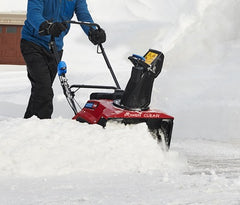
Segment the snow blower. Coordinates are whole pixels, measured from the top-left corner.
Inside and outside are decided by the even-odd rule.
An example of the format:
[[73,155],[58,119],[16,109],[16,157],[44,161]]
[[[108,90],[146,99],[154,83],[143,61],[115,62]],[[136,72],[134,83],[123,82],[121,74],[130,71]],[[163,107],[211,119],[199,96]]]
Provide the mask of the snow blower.
[[[102,55],[115,83],[115,86],[84,85],[78,84],[69,85],[66,75],[67,69],[66,63],[64,61],[60,61],[54,37],[51,37],[50,47],[55,57],[58,64],[58,74],[63,91],[64,94],[68,102],[74,113],[74,117],[72,119],[82,122],[86,122],[90,124],[98,124],[105,128],[108,121],[117,121],[126,125],[131,124],[146,123],[149,131],[153,137],[155,139],[162,145],[164,149],[168,150],[170,146],[174,117],[171,116],[159,110],[150,109],[150,104],[153,84],[155,79],[161,72],[164,59],[163,53],[157,50],[149,49],[145,55],[141,56],[134,54],[128,58],[132,63],[133,65],[130,78],[124,91],[122,90],[114,73],[102,44],[97,45],[97,53]],[[95,92],[90,94],[90,98],[82,109],[75,99],[75,94],[80,88],[101,89],[112,90],[112,92]],[[99,25],[95,23],[68,21],[67,23],[91,26],[100,29]]]

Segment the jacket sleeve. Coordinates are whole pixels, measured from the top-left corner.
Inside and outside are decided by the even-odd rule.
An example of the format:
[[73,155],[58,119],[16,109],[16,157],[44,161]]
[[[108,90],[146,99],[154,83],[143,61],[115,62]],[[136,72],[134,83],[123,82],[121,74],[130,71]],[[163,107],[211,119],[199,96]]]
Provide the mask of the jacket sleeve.
[[43,14],[43,0],[28,0],[27,15],[28,20],[31,25],[38,31],[40,26],[42,22],[46,21],[45,20],[42,14]]
[[[82,21],[89,22],[93,23],[93,20],[89,12],[88,7],[86,1],[87,0],[77,0],[76,7],[75,6],[75,11],[78,21]],[[90,27],[89,26],[85,26],[83,25],[81,26],[85,33],[88,35]]]

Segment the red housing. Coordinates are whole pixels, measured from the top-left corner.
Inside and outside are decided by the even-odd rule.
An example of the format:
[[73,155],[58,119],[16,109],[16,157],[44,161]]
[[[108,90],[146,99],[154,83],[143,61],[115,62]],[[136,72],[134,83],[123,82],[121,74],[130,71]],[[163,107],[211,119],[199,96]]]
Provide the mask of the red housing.
[[159,110],[155,110],[149,109],[145,111],[137,111],[125,110],[116,106],[113,105],[113,100],[109,100],[103,99],[105,100],[89,100],[86,104],[84,108],[73,117],[73,119],[84,121],[88,122],[90,124],[94,124],[98,123],[100,119],[104,118],[105,120],[114,119],[128,119],[126,118],[133,119],[173,119],[175,118],[171,116],[166,114]]

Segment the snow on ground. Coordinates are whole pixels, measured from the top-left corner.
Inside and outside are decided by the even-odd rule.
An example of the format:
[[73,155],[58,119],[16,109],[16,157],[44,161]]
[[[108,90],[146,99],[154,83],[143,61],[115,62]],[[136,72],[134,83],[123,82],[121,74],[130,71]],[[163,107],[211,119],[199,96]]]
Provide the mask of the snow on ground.
[[[175,117],[172,142],[170,151],[166,153],[161,150],[156,142],[152,139],[144,125],[127,126],[111,123],[104,129],[96,125],[80,124],[70,119],[73,115],[64,97],[57,78],[54,84],[54,112],[52,120],[40,120],[34,117],[27,120],[22,119],[30,92],[30,85],[27,79],[25,66],[0,65],[0,195],[0,204],[8,205],[17,204],[62,205],[89,204],[172,205],[201,204],[240,205],[240,142],[239,138],[240,106],[239,79],[240,26],[239,13],[240,1],[232,0],[225,2],[219,0],[199,1],[173,0],[174,1],[153,0],[145,1],[139,0],[111,2],[111,9],[109,9],[109,0],[96,1],[88,0],[89,8],[97,22],[106,30],[108,39],[104,46],[123,89],[130,75],[131,65],[126,58],[133,53],[143,54],[150,48],[161,50],[165,53],[165,61],[162,73],[155,82],[152,99],[152,107],[160,108]],[[87,38],[78,26],[73,25],[69,34],[65,39],[64,58],[68,65],[69,83],[98,84],[106,83],[111,86],[113,82],[101,56],[96,54],[96,48],[89,43]],[[27,0],[0,2],[1,11],[24,11]],[[77,97],[82,106],[89,97],[89,90],[82,90]]]

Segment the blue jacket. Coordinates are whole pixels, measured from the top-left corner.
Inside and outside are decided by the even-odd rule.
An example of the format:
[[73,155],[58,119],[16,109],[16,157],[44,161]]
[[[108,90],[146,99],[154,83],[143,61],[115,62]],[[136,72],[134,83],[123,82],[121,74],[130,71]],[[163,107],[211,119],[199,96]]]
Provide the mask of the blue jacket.
[[[92,18],[88,10],[86,0],[28,0],[27,14],[27,18],[23,27],[22,32],[22,38],[42,46],[49,50],[50,35],[46,36],[41,36],[38,34],[40,25],[45,21],[48,20],[55,22],[60,22],[68,20],[71,20],[74,14],[75,13],[79,21],[93,22]],[[70,25],[67,30],[61,33],[61,35],[56,39],[56,43],[59,51],[63,46],[63,40],[64,36],[69,32]],[[81,26],[87,35],[89,31],[89,26]]]

